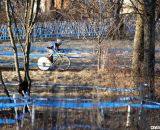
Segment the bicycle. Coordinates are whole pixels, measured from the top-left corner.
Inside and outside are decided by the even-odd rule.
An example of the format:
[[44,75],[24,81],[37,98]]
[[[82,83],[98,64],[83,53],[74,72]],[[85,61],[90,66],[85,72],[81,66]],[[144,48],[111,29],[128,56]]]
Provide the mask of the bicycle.
[[47,56],[41,57],[39,58],[37,63],[39,68],[39,69],[43,70],[56,69],[61,71],[68,70],[70,66],[70,59],[63,53],[65,52],[62,52],[54,50],[49,50],[50,55],[52,55],[52,59],[48,58]]

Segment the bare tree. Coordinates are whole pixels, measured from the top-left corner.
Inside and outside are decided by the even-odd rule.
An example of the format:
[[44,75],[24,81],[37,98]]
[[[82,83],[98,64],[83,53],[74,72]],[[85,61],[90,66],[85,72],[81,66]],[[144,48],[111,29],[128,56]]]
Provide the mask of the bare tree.
[[[13,49],[14,55],[14,59],[16,72],[18,77],[17,77],[19,85],[18,91],[23,95],[28,93],[30,96],[31,84],[31,80],[29,74],[29,57],[31,45],[31,36],[34,25],[36,21],[41,0],[31,0],[33,1],[27,0],[13,1],[9,0],[5,0],[6,16],[7,16],[8,24],[8,30],[10,38],[10,41]],[[24,56],[24,76],[23,78],[20,72],[20,63],[18,57],[17,41],[20,44],[22,52]],[[24,28],[25,35],[24,39],[20,39],[20,37],[18,37],[16,39],[15,35],[17,35],[19,36],[18,25],[19,25],[23,26],[23,30]],[[13,32],[16,30],[16,33]],[[21,43],[24,41],[24,44]],[[20,10],[21,12],[21,13],[19,12]]]
[[[68,14],[70,17],[71,18],[75,20],[84,20],[84,19],[92,26],[92,30],[94,30],[95,35],[94,40],[97,44],[96,53],[97,51],[97,70],[103,69],[105,64],[104,57],[105,53],[107,53],[104,46],[104,40],[111,37],[115,37],[119,36],[119,28],[120,30],[122,20],[121,17],[120,13],[122,9],[123,1],[124,0],[116,0],[112,1],[108,0],[74,0],[70,5],[71,8],[68,10]],[[103,27],[107,27],[108,25],[108,29]]]

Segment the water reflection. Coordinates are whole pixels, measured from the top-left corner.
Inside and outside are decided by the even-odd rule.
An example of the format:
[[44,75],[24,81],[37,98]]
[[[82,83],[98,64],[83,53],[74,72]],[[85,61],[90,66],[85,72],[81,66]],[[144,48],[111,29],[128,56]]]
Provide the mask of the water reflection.
[[[12,98],[4,97],[0,97],[1,102],[0,104],[0,108],[2,113],[4,112],[4,108],[8,110],[5,115],[1,114],[0,118],[2,118],[9,119],[0,123],[0,124],[4,126],[9,130],[9,127],[12,127],[12,129],[21,130],[21,129],[26,130],[34,129],[35,130],[92,130],[105,130],[106,128],[102,126],[102,123],[104,119],[103,111],[99,110],[102,109],[98,107],[98,103],[99,99],[96,98],[91,96],[87,97],[82,97],[82,94],[79,94],[80,91],[83,92],[87,90],[83,89],[81,90],[74,88],[70,93],[69,89],[64,90],[66,89],[59,88],[59,91],[57,88],[54,97],[36,97],[24,98],[16,96],[10,97]],[[29,105],[29,111],[27,114],[25,111],[25,107]],[[14,103],[9,103],[8,100],[12,100],[13,102]],[[10,110],[10,108],[14,108],[14,112]],[[70,94],[67,97],[66,93]]]
[[[134,100],[139,98],[137,97],[114,97],[114,100],[111,99],[100,94],[103,90],[97,87],[94,89],[90,87],[86,88],[79,87],[75,88],[67,88],[56,87],[54,93],[52,97],[29,97],[25,98],[14,96],[10,98],[6,97],[0,97],[0,102],[1,100],[0,107],[0,126],[2,129],[13,130],[44,130],[99,130],[126,129],[126,123],[130,122],[130,118],[127,118],[131,115],[136,118],[138,122],[139,112],[138,114],[139,108],[144,110],[150,108],[159,110],[160,106],[156,104],[144,104],[132,103],[129,101]],[[134,106],[134,114],[128,112],[128,108],[132,109]],[[12,100],[14,102],[9,104],[8,100]],[[28,107],[28,112],[26,112],[26,107]],[[129,88],[128,91],[124,90],[125,92],[129,92]],[[9,108],[14,108],[14,112],[13,110]],[[113,91],[116,92],[115,88]],[[127,112],[129,115],[127,117]],[[144,121],[148,123],[148,121]],[[119,89],[116,90],[119,91]]]

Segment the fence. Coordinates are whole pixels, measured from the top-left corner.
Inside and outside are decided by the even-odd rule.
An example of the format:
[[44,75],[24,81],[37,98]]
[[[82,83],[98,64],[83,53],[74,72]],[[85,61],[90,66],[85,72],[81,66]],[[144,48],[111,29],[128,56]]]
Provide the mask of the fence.
[[[95,21],[96,22],[81,21],[75,22],[77,21],[65,21],[47,22],[38,22],[34,27],[32,34],[32,38],[37,39],[51,38],[55,37],[74,38],[79,39],[82,37],[92,37],[92,38],[102,35],[106,36],[108,31],[112,28],[113,24],[113,20],[104,20],[103,22],[99,22]],[[133,36],[135,31],[135,21],[133,20],[124,19],[124,33],[130,36]],[[1,24],[0,27],[0,40],[9,40],[9,37],[7,28],[8,28],[7,24]],[[23,39],[25,36],[25,31],[23,25],[19,24],[17,29],[13,29],[14,37]],[[160,22],[157,22],[156,30],[157,34],[158,35],[159,35],[160,27]],[[14,24],[13,27],[14,28]]]
[[[59,37],[76,38],[78,39],[82,37],[96,37],[100,35],[106,35],[109,28],[113,26],[112,23],[112,21],[106,20],[102,22],[91,22],[93,23],[86,21],[76,22],[74,21],[70,22],[64,21],[60,22],[46,22],[42,23],[40,22],[35,25],[32,33],[32,37],[35,38],[46,38]],[[2,24],[1,26],[0,24],[0,40],[8,40],[9,38],[7,27],[7,25],[6,24]],[[13,29],[14,37],[18,37],[22,39],[25,37],[25,31],[22,25],[20,24],[19,24],[17,29],[15,29],[17,28]],[[133,22],[129,22],[125,25],[126,27],[126,31],[129,33],[133,33],[134,31],[134,22],[132,21]],[[12,27],[14,28],[14,26]]]

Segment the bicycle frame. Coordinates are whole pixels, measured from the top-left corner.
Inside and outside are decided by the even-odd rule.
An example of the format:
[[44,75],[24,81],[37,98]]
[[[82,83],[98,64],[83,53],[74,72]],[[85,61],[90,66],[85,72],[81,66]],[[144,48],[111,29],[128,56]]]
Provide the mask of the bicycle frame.
[[65,67],[64,68],[60,68],[60,70],[65,70],[69,68],[70,66],[70,59],[64,54],[58,51],[54,50],[51,51],[49,50],[50,57],[51,55],[53,59],[52,62],[53,60],[52,64],[52,68],[54,65],[57,66],[59,68],[61,66]]

